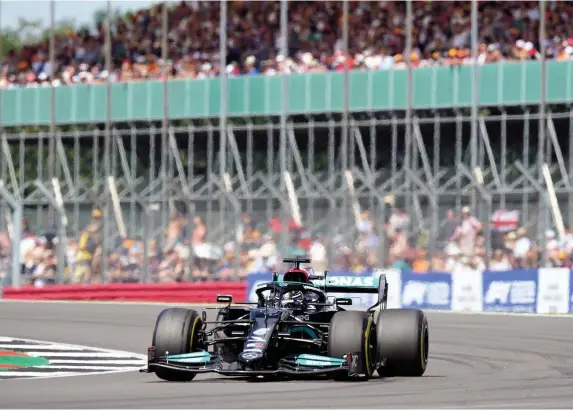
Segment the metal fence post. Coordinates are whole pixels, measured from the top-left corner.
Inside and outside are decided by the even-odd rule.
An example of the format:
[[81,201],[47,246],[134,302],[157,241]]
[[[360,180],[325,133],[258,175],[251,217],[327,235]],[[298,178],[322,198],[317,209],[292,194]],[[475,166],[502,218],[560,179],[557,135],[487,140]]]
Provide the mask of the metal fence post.
[[[56,90],[54,84],[56,66],[55,53],[55,0],[50,0],[50,31],[49,50],[50,72],[50,119],[49,130],[48,153],[48,167],[47,165],[48,180],[51,180],[55,175],[57,161],[56,156],[56,146],[55,142],[56,136]],[[54,210],[50,206],[49,211],[49,224],[53,226],[54,222]]]
[[[286,191],[286,183],[282,176],[288,170],[287,163],[287,126],[288,104],[289,98],[288,85],[290,81],[288,62],[289,54],[288,29],[288,0],[281,0],[280,9],[280,37],[282,41],[281,46],[281,55],[284,57],[283,68],[281,75],[281,98],[280,129],[279,152],[280,169],[279,174],[281,175],[280,182],[281,192],[283,195]],[[284,253],[288,245],[287,232],[288,222],[287,224],[288,209],[282,202],[281,211],[281,244],[282,250],[278,253]]]
[[65,228],[66,222],[65,211],[48,189],[42,182],[38,180],[34,182],[36,186],[42,193],[48,201],[51,206],[55,209],[59,217],[57,225],[58,227],[57,231],[58,241],[56,249],[57,259],[57,283],[61,285],[64,281],[64,277],[66,254],[66,235]]
[[[544,185],[544,179],[542,171],[545,156],[546,134],[546,63],[545,55],[546,53],[546,46],[545,42],[546,34],[546,2],[542,0],[539,1],[540,14],[539,37],[540,51],[541,55],[540,68],[540,89],[539,120],[539,135],[537,163],[538,181]],[[548,259],[546,244],[545,230],[549,227],[549,208],[546,194],[539,197],[540,204],[539,209],[538,238],[542,251],[542,262],[544,266],[547,264]]]
[[20,244],[21,238],[23,209],[22,208],[22,201],[14,197],[6,188],[3,181],[0,179],[0,195],[10,206],[13,214],[12,221],[12,235],[11,240],[12,244],[11,248],[12,254],[12,267],[11,278],[12,286],[16,287],[20,287],[21,283],[21,273],[20,250]]
[[[478,123],[479,85],[479,70],[477,61],[478,35],[478,0],[472,0],[471,9],[471,44],[472,66],[472,94],[471,117],[471,142],[470,146],[471,166],[471,170],[475,170],[478,164]],[[472,191],[471,206],[474,212],[476,213],[477,197]]]
[[[413,105],[413,69],[412,65],[413,29],[413,15],[412,4],[413,0],[406,0],[406,51],[407,73],[406,96],[407,104],[405,116],[405,140],[404,168],[412,169],[412,127]],[[411,216],[411,206],[413,202],[413,198],[410,192],[410,178],[406,175],[406,195],[404,199],[406,212]]]

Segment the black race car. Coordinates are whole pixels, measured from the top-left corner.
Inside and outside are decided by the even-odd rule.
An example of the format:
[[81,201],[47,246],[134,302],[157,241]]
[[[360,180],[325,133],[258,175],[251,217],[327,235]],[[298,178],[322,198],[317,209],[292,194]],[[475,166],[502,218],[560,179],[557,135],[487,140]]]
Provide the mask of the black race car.
[[[327,272],[322,276],[315,276],[300,265],[311,263],[309,259],[284,259],[295,266],[286,272],[280,280],[275,272],[270,282],[259,285],[256,292],[259,301],[233,303],[231,295],[217,295],[217,302],[227,303],[225,307],[212,308],[218,310],[216,321],[208,321],[205,309],[201,314],[192,309],[170,308],[163,310],[158,316],[153,335],[152,345],[148,350],[148,366],[141,372],[154,373],[161,379],[169,381],[191,381],[198,373],[217,373],[230,376],[329,375],[336,379],[368,379],[376,372],[382,376],[423,376],[428,360],[428,321],[421,310],[386,309],[388,285],[385,276],[381,275],[376,287],[347,287],[330,285]],[[351,298],[329,298],[328,293],[378,293],[378,301],[365,311],[345,310],[353,303]]]

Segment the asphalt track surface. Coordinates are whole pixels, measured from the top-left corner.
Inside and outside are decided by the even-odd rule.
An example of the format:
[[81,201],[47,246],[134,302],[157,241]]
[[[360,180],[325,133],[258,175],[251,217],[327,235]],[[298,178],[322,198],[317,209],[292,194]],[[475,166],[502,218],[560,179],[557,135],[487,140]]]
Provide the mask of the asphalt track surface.
[[[429,312],[430,358],[427,372],[422,378],[374,378],[366,382],[304,381],[274,382],[256,382],[213,375],[201,375],[189,383],[169,383],[161,381],[153,375],[135,372],[32,380],[0,380],[0,408],[340,408],[461,408],[573,408],[573,318],[494,315],[471,315]],[[151,338],[155,318],[163,307],[158,305],[43,303],[0,302],[0,333],[4,336],[28,338],[144,353]]]

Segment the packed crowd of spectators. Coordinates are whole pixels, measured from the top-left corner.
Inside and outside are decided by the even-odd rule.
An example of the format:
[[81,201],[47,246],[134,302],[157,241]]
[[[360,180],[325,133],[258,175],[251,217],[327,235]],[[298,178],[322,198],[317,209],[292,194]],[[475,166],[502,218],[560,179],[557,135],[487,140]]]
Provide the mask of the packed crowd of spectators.
[[[65,85],[111,81],[136,81],[169,78],[206,78],[216,76],[224,69],[229,75],[273,75],[280,72],[300,73],[344,70],[345,64],[349,69],[370,70],[383,70],[406,67],[405,2],[387,1],[367,2],[349,1],[349,55],[344,54],[342,1],[290,2],[288,13],[288,56],[281,54],[284,42],[280,30],[280,1],[235,1],[228,4],[228,54],[226,67],[221,68],[219,49],[219,1],[183,1],[169,9],[168,59],[162,60],[162,4],[134,12],[113,22],[112,67],[108,72],[105,65],[105,27],[99,23],[93,33],[81,31],[57,35],[55,65],[51,66],[48,41],[11,51],[1,62],[0,87]],[[411,57],[413,67],[471,64],[471,1],[418,1],[413,3],[413,46]],[[540,58],[538,37],[540,13],[537,1],[480,1],[479,6],[479,45],[477,63],[482,64],[510,60],[532,60]],[[573,1],[553,1],[547,3],[546,24],[546,58],[564,61],[573,59]]]
[[[542,262],[541,255],[543,250],[525,228],[498,230],[492,229],[490,262],[486,262],[486,243],[484,235],[484,223],[471,214],[469,207],[464,207],[460,215],[449,209],[443,222],[435,246],[431,247],[426,233],[412,235],[413,224],[402,204],[388,201],[389,217],[384,222],[367,211],[362,213],[356,237],[350,238],[339,232],[312,235],[292,221],[282,224],[278,218],[256,221],[246,213],[237,225],[232,240],[220,245],[208,242],[208,228],[200,217],[194,217],[192,221],[182,215],[174,214],[165,232],[161,247],[154,239],[148,242],[147,265],[144,254],[144,243],[141,238],[124,239],[120,246],[110,249],[107,259],[107,269],[103,271],[101,252],[101,212],[94,210],[92,220],[77,238],[68,237],[64,277],[65,283],[138,282],[190,282],[220,280],[244,280],[251,273],[281,270],[283,256],[310,256],[314,270],[349,271],[359,274],[380,267],[390,267],[422,273],[430,271],[451,272],[467,272],[488,270],[501,271],[519,268],[554,267],[573,267],[573,228],[561,240],[553,230],[547,230],[545,243],[548,261]],[[23,237],[20,243],[21,274],[25,283],[41,286],[56,283],[57,253],[53,235],[40,235],[34,232],[24,223]],[[0,278],[8,279],[11,263],[9,236],[0,233]],[[286,236],[282,236],[282,229],[286,229]]]

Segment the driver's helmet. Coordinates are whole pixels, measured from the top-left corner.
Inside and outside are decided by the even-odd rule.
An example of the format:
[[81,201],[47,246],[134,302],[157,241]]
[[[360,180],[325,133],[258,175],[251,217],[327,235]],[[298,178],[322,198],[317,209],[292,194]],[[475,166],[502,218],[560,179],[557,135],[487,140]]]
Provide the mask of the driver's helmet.
[[287,293],[283,294],[282,307],[288,307],[296,309],[294,310],[303,309],[304,306],[305,296],[302,291],[298,290],[287,292]]

